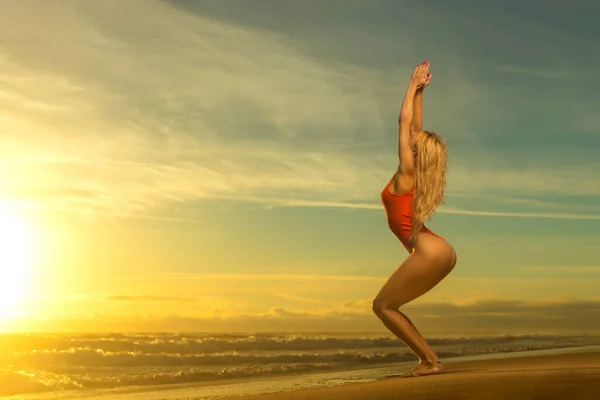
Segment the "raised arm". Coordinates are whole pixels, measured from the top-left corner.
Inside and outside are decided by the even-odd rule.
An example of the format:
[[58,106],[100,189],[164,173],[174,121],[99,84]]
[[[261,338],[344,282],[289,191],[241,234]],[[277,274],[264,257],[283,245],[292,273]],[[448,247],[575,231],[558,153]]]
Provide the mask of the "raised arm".
[[402,174],[412,174],[414,170],[414,161],[413,152],[410,143],[410,137],[411,127],[413,126],[415,110],[414,103],[419,89],[423,88],[428,79],[428,74],[429,64],[423,63],[416,68],[410,80],[401,108],[399,118],[399,128],[398,151],[399,161],[398,172]]
[[427,73],[427,80],[422,88],[418,89],[415,96],[414,101],[414,113],[412,125],[412,131],[416,132],[420,132],[422,129],[422,102],[424,90],[429,84],[431,80],[431,74]]
[[422,108],[423,88],[418,89],[415,95],[413,105],[414,105],[413,118],[411,128],[413,132],[418,132],[422,130]]
[[410,145],[410,135],[411,127],[414,117],[414,99],[416,95],[417,89],[416,85],[411,81],[408,86],[402,105],[399,118],[398,158],[399,157],[398,171],[402,174],[412,174],[414,170],[414,158],[411,146]]

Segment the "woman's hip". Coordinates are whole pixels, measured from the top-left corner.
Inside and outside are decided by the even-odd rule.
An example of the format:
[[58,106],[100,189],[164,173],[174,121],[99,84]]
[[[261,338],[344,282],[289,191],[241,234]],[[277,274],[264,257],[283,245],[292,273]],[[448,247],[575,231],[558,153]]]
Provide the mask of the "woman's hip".
[[456,252],[452,245],[443,238],[428,230],[426,231],[422,231],[417,234],[413,240],[412,246],[414,249],[413,253],[418,253],[432,259],[447,261],[449,263],[455,262],[456,256]]

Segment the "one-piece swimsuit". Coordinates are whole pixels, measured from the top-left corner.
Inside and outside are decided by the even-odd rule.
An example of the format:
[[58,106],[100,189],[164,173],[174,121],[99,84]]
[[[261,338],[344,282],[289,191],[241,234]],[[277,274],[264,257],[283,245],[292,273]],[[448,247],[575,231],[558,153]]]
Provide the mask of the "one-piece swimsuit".
[[[412,204],[414,188],[405,193],[399,194],[395,194],[391,192],[389,187],[394,178],[393,176],[381,193],[381,198],[386,214],[388,225],[391,230],[398,238],[410,254],[415,250],[409,246],[410,231],[412,226]],[[423,225],[419,232],[426,232],[442,239],[444,239],[431,231]]]

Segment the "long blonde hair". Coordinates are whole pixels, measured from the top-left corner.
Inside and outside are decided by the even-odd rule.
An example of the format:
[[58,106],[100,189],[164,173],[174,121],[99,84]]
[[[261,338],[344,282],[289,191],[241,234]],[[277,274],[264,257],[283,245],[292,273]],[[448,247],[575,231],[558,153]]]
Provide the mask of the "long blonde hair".
[[424,220],[429,220],[439,204],[445,204],[444,193],[447,158],[447,154],[446,145],[442,137],[432,131],[422,130],[417,138],[415,158],[414,187],[412,206],[412,225],[410,233],[411,240],[417,232],[422,228]]

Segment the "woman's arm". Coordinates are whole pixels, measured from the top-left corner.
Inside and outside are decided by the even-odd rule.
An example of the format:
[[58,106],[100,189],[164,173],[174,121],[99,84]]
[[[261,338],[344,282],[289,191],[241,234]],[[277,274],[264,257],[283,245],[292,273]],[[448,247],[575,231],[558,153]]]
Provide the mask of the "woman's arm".
[[427,80],[422,88],[418,89],[414,99],[414,115],[411,129],[415,132],[420,132],[422,129],[422,101],[424,90],[429,84],[431,80],[432,75],[428,73],[427,76]]
[[414,109],[412,125],[411,127],[414,132],[420,132],[422,129],[422,101],[424,89],[418,89],[414,98]]
[[407,89],[401,108],[399,119],[398,150],[399,163],[398,170],[401,173],[405,173],[412,174],[414,167],[413,153],[410,144],[410,132],[414,117],[414,102],[418,89],[416,84],[411,81]]
[[[430,79],[428,74],[429,64],[424,63],[417,66],[410,79],[408,87],[400,110],[399,123],[398,149],[399,163],[398,170],[401,174],[404,173],[412,174],[414,167],[414,161],[413,152],[410,143],[410,132],[415,120],[415,106],[417,94],[420,91],[422,96],[422,89]],[[419,111],[419,122],[420,124],[420,109]]]

